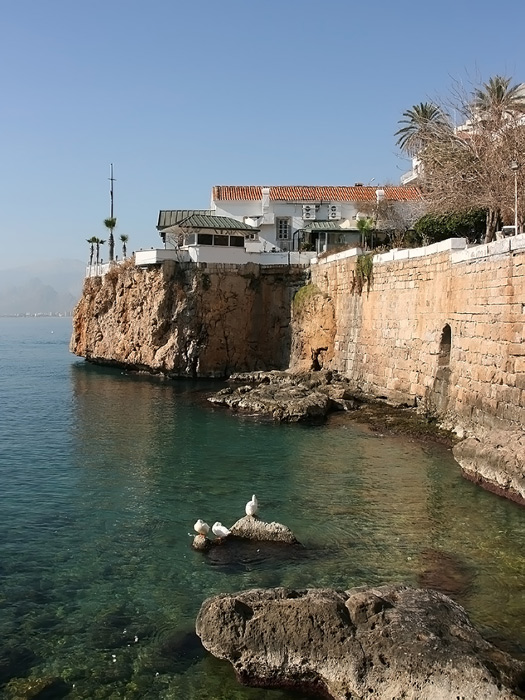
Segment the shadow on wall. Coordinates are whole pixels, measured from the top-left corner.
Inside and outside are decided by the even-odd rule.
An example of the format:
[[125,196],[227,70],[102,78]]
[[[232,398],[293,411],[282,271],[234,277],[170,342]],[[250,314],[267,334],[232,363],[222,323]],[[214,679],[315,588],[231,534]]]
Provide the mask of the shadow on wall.
[[432,414],[436,415],[440,415],[444,414],[447,408],[450,373],[450,360],[452,341],[451,325],[446,324],[442,331],[439,349],[438,361],[438,365],[435,378],[429,394],[429,407]]

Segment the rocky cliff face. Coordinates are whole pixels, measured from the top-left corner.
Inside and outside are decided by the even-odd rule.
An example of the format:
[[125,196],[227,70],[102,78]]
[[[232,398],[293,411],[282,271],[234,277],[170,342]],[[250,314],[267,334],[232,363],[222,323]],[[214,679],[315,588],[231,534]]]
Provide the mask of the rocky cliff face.
[[303,268],[266,268],[256,265],[209,265],[201,267],[168,261],[155,268],[141,269],[129,264],[115,266],[106,276],[86,279],[82,297],[75,309],[70,350],[90,361],[162,373],[172,376],[223,377],[232,372],[287,367],[289,362],[291,339],[290,315],[292,297],[297,289],[304,285],[306,274]]

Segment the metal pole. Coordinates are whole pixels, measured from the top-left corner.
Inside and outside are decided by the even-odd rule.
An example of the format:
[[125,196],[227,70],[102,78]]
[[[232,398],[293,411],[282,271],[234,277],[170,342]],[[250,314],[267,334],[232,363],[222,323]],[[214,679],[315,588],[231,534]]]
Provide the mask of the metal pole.
[[511,162],[510,167],[514,174],[514,217],[515,235],[519,234],[518,233],[518,172],[520,165],[517,160]]
[[113,165],[111,162],[110,167],[110,184],[111,182],[110,189],[110,218],[113,219],[114,205],[114,201],[113,184],[114,180],[113,173]]
[[518,184],[517,169],[514,171],[515,183],[515,235],[519,234],[518,233]]

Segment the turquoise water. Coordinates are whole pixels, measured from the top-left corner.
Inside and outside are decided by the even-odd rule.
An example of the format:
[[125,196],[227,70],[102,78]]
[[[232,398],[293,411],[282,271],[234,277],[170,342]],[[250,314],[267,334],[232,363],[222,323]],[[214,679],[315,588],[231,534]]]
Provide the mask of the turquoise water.
[[[205,396],[218,385],[190,382],[171,382],[93,366],[69,354],[70,319],[0,319],[0,641],[0,686],[15,678],[57,675],[65,681],[53,697],[210,700],[290,700],[301,695],[239,687],[228,665],[205,654],[191,633],[201,601],[214,593],[261,586],[349,586],[390,582],[437,585],[451,592],[485,634],[503,640],[518,653],[525,648],[524,550],[525,510],[463,481],[448,449],[373,434],[338,415],[322,427],[280,426],[230,414],[205,402]],[[261,517],[290,525],[307,549],[290,557],[280,550],[252,546],[231,555],[226,545],[205,556],[190,549],[193,522],[198,518],[232,524],[242,513],[253,492],[261,503]]]

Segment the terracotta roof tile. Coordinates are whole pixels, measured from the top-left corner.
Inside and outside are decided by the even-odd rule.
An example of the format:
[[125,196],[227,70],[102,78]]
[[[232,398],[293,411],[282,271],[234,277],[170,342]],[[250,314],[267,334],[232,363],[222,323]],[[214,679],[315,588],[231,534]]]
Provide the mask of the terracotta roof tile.
[[[312,201],[319,202],[342,202],[375,201],[377,188],[384,190],[386,200],[397,201],[418,201],[421,197],[419,188],[411,186],[386,186],[382,187],[362,186],[270,186],[270,199],[275,201],[304,202]],[[253,201],[262,200],[262,186],[227,186],[213,186],[212,196],[214,201]]]

